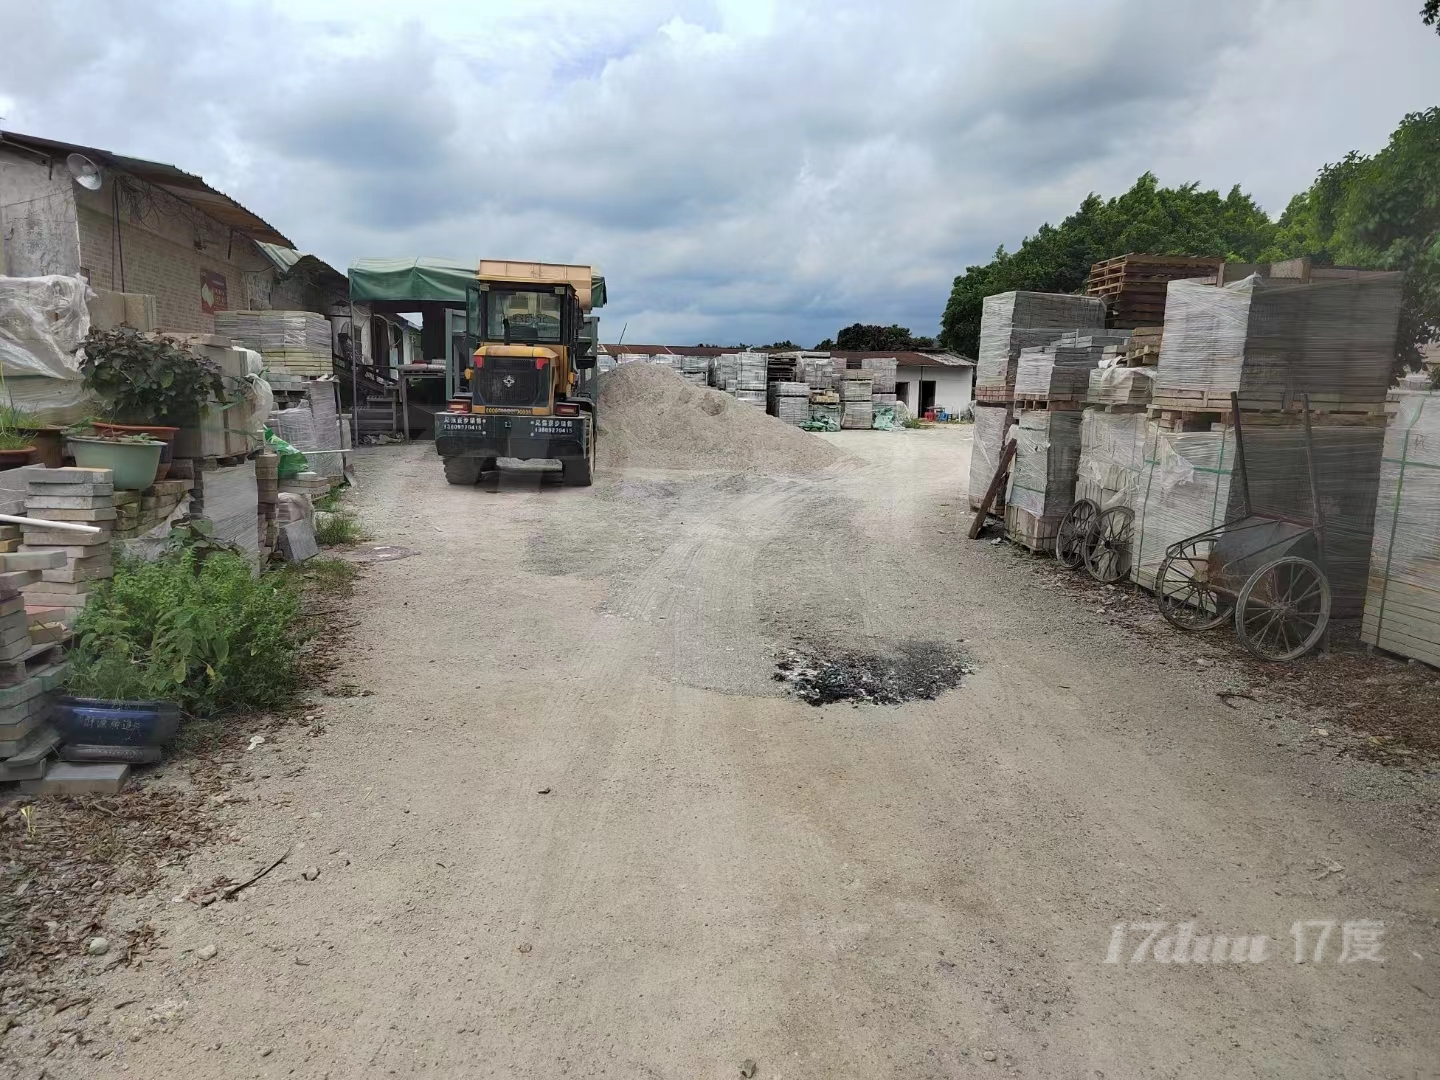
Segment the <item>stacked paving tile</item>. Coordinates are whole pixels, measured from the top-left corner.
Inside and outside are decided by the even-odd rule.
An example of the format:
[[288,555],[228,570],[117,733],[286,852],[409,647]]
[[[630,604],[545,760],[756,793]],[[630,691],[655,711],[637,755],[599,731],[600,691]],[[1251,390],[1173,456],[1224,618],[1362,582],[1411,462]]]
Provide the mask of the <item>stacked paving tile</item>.
[[142,536],[168,520],[190,495],[192,481],[183,479],[157,481],[144,491],[122,490],[114,492],[114,504],[117,516],[113,538],[119,540]]
[[873,421],[873,376],[868,372],[847,370],[841,373],[840,394],[842,408],[841,427],[845,429],[870,429]]
[[39,571],[39,580],[24,585],[25,600],[32,607],[56,608],[70,622],[84,607],[94,582],[114,576],[110,545],[117,516],[111,470],[97,469],[30,469],[26,513],[28,517],[97,527],[98,534],[47,528],[39,523],[22,525],[23,541],[19,550],[27,554],[48,553],[64,561]]
[[276,546],[278,533],[277,504],[279,490],[278,471],[279,454],[267,450],[259,455],[254,461],[257,489],[257,534],[261,564],[267,561]]
[[782,381],[769,384],[769,412],[783,422],[797,426],[803,425],[810,417],[810,387],[806,382]]

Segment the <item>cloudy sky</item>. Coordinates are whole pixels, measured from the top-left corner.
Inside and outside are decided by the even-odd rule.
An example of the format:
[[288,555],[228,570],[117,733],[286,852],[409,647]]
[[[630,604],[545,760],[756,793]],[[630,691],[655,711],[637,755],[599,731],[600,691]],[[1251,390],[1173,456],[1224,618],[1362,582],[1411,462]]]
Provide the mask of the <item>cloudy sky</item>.
[[339,268],[358,256],[422,254],[588,262],[603,268],[614,300],[601,314],[604,339],[663,343],[815,341],[854,321],[899,323],[934,334],[954,274],[1072,209],[1089,190],[1115,195],[1148,168],[1168,184],[1194,180],[1223,190],[1238,182],[1274,214],[1329,160],[1380,147],[1403,114],[1440,103],[1440,37],[1419,22],[1420,0],[610,0],[437,0],[418,6],[379,0],[208,0],[0,0],[5,60],[0,67],[0,127],[173,163],[206,179]]

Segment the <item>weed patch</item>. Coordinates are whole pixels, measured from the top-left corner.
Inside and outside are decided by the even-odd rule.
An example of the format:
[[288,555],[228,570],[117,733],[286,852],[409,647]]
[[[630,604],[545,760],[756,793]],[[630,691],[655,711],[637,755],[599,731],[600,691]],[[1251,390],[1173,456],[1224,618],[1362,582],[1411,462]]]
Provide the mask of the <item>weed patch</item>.
[[341,511],[316,516],[315,533],[317,541],[323,546],[331,546],[353,544],[366,537],[357,519],[351,514]]

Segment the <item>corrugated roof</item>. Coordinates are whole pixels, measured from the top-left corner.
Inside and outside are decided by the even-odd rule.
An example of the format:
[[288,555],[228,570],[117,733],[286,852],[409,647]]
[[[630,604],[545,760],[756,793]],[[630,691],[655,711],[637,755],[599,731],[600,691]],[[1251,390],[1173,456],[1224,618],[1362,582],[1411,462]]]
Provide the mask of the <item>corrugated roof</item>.
[[346,275],[337,270],[316,256],[299,252],[292,248],[257,240],[256,245],[284,277],[293,274],[313,274],[323,279],[329,279],[329,283],[332,287],[345,289],[347,280]]
[[125,172],[162,190],[200,211],[217,222],[253,239],[293,249],[295,244],[261,218],[234,200],[206,184],[203,179],[170,165],[116,154],[106,150],[6,131],[0,133],[0,146],[12,144],[57,157],[79,152],[101,166]]

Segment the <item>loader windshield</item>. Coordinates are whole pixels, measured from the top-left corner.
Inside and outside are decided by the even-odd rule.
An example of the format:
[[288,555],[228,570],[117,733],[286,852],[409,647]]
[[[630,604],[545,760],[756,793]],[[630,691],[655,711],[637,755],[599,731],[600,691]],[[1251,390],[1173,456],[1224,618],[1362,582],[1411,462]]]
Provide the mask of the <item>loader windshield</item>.
[[489,293],[485,336],[487,340],[511,342],[550,342],[557,343],[561,341],[561,297],[553,292],[522,290],[507,291],[496,290]]

